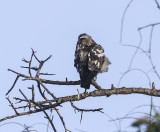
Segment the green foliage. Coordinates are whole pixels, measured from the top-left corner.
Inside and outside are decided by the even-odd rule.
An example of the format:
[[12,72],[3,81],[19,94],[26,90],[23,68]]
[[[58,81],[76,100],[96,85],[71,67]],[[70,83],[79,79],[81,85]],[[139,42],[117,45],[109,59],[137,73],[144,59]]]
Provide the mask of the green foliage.
[[[133,128],[134,127],[138,129],[138,131],[136,132],[160,132],[160,113],[159,112],[155,112],[155,114],[151,117],[147,117],[149,116],[142,117],[138,119],[131,124]],[[141,128],[144,126],[145,128],[145,130]]]

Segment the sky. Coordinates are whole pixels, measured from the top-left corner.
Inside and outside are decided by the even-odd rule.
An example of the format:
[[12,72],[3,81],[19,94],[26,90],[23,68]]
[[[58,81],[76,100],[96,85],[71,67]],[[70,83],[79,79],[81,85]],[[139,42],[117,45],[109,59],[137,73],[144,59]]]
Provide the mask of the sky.
[[[108,72],[98,76],[97,81],[103,88],[110,89],[111,84],[118,86],[119,81],[125,71],[128,69],[130,61],[135,51],[134,47],[121,46],[124,44],[138,46],[140,39],[137,29],[143,26],[160,21],[160,11],[156,6],[154,0],[143,0],[139,1],[134,0],[130,7],[125,14],[122,42],[120,44],[120,32],[123,13],[130,0],[86,0],[77,1],[73,0],[64,1],[64,0],[55,1],[57,0],[22,0],[6,0],[4,1],[0,0],[0,49],[1,67],[0,71],[1,77],[1,93],[0,91],[1,103],[0,118],[14,114],[13,110],[8,105],[5,94],[11,86],[16,76],[12,73],[6,70],[9,68],[19,72],[26,73],[26,70],[20,68],[20,66],[25,66],[25,62],[20,61],[24,58],[29,59],[31,54],[31,47],[35,50],[37,55],[40,59],[44,59],[51,55],[53,55],[52,59],[45,64],[43,71],[56,74],[55,76],[49,77],[49,79],[54,80],[64,81],[66,77],[70,80],[78,80],[79,78],[78,74],[74,66],[74,53],[78,36],[80,33],[89,33],[97,43],[102,45],[105,50],[105,53],[112,63],[109,68]],[[69,103],[64,104],[63,108],[60,108],[60,111],[63,116],[67,126],[71,131],[76,132],[82,131],[87,132],[115,132],[119,129],[129,132],[136,131],[130,125],[134,120],[129,118],[119,121],[112,121],[110,120],[123,117],[131,110],[138,106],[146,105],[150,105],[151,97],[143,95],[133,94],[135,95],[116,95],[106,98],[107,97],[89,98],[82,101],[74,102],[78,107],[87,109],[103,107],[105,114],[97,113],[84,113],[82,123],[80,123],[80,112],[75,114]],[[35,125],[31,128],[40,132],[46,131],[46,126],[47,122],[42,113],[17,118],[0,123],[0,131],[10,131],[19,132],[23,130],[23,127],[14,123],[30,126]],[[124,76],[119,85],[119,87],[145,87],[149,88],[149,81],[145,75],[138,71],[132,71]],[[133,69],[143,69],[148,75],[152,83],[153,82],[159,87],[160,81],[152,70],[150,63],[144,53],[139,51],[135,57],[132,66]],[[47,85],[48,88],[54,92],[57,97],[72,95],[77,93],[78,88],[80,92],[84,91],[78,86],[57,86]],[[158,72],[160,73],[159,62],[157,55],[159,54],[159,38],[158,36],[160,27],[156,26],[154,30],[152,45],[152,58]],[[10,94],[10,100],[14,97],[21,97],[19,89],[23,90],[29,97],[30,95],[29,90],[26,89],[35,82],[26,82],[19,80],[16,86]],[[141,48],[147,50],[149,46],[149,37],[151,28],[147,28],[142,31],[142,38]],[[149,106],[144,106],[134,110],[131,116],[136,117],[142,116],[145,114],[138,114],[135,112],[142,112],[149,113]],[[58,131],[63,131],[63,126],[55,114],[54,121]],[[159,98],[154,97],[153,100],[155,105],[159,106]],[[90,90],[91,91],[95,90],[93,86]],[[6,125],[2,123],[11,123]],[[40,124],[33,125],[36,123],[42,123]]]

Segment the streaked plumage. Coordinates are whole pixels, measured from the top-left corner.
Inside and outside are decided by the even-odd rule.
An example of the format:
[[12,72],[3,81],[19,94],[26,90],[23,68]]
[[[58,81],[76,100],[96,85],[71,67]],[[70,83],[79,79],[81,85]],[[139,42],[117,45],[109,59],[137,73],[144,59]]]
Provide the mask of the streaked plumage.
[[111,64],[111,63],[107,57],[106,57],[104,53],[104,49],[93,40],[92,37],[85,33],[79,35],[77,43],[75,52],[75,56],[74,65],[79,73],[81,81],[81,87],[86,88],[84,89],[89,89],[90,87],[91,81],[96,77],[98,73],[107,72],[108,70],[108,65]]

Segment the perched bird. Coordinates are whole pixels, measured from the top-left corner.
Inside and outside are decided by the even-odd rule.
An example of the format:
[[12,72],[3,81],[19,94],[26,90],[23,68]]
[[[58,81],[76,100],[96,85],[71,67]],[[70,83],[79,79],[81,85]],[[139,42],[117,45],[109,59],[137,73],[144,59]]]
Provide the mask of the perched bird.
[[74,65],[76,68],[80,76],[81,82],[81,87],[87,89],[89,89],[92,81],[97,75],[99,73],[106,72],[108,71],[108,67],[111,63],[107,57],[106,57],[104,53],[104,49],[98,44],[93,40],[91,36],[85,33],[79,35],[76,47],[75,54]]

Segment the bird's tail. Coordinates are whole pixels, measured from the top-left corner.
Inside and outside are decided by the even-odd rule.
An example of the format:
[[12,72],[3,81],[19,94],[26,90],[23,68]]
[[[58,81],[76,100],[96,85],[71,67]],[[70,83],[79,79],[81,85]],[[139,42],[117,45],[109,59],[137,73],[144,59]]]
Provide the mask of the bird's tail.
[[81,87],[87,89],[91,88],[90,87],[91,82],[97,74],[99,72],[95,71],[90,71],[87,75],[86,77],[81,80]]

